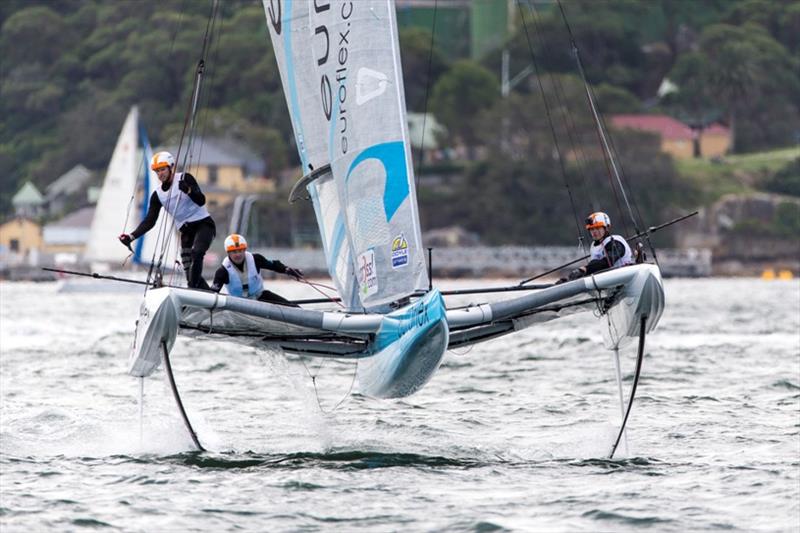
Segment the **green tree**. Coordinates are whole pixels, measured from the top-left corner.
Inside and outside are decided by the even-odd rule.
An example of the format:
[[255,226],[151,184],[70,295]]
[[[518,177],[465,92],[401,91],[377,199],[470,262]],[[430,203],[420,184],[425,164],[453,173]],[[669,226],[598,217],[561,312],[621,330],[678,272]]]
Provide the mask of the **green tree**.
[[[486,156],[468,169],[464,181],[452,189],[450,198],[440,198],[433,224],[446,225],[447,220],[456,221],[470,231],[478,233],[488,244],[570,244],[585,236],[581,223],[587,213],[601,208],[610,213],[619,231],[633,234],[633,227],[625,205],[621,204],[599,147],[592,119],[585,107],[582,82],[573,77],[562,77],[557,83],[545,85],[547,100],[554,103],[551,109],[561,160],[555,149],[553,134],[544,118],[546,111],[540,95],[513,93],[479,116],[475,124],[481,146],[485,147]],[[612,133],[619,152],[618,164],[623,171],[628,195],[649,224],[666,219],[677,206],[695,205],[696,197],[692,188],[680,179],[669,156],[661,152],[658,136],[626,131]],[[560,99],[555,98],[555,91],[560,92]]]
[[724,19],[726,23],[739,26],[747,24],[757,24],[761,26],[776,40],[793,53],[800,52],[800,2],[796,0],[744,0],[737,2],[731,3]]
[[681,88],[680,104],[696,115],[714,103],[723,113],[734,133],[736,151],[743,151],[790,144],[794,131],[800,130],[800,114],[798,94],[800,90],[800,63],[760,25],[748,24],[741,26],[718,24],[707,27],[701,36],[699,52],[680,59],[672,74]]
[[769,191],[781,194],[791,195],[800,197],[800,158],[797,158],[781,169],[765,181],[764,188]]
[[431,40],[430,32],[420,28],[403,28],[399,35],[402,62],[406,104],[409,111],[424,112],[426,103],[426,97],[430,98],[432,89],[439,78],[447,69],[447,62],[442,54]]
[[474,62],[467,60],[462,60],[455,63],[439,80],[434,87],[431,102],[432,111],[440,122],[447,128],[452,139],[464,143],[469,149],[476,145],[477,138],[473,124],[474,117],[482,110],[490,108],[499,97],[499,84],[496,78],[487,70]]
[[[579,50],[588,81],[593,84],[606,83],[621,87],[640,96],[649,73],[646,56],[642,49],[641,20],[648,12],[647,4],[629,0],[621,0],[614,2],[595,2],[577,1],[563,4],[572,33]],[[512,62],[510,66],[512,72],[519,72],[535,60],[542,72],[575,73],[577,68],[568,34],[559,9],[555,7],[547,10],[536,8],[534,3],[525,8],[521,2],[517,7],[517,14],[522,14],[517,30],[508,44]],[[492,70],[499,69],[499,53],[489,59]]]

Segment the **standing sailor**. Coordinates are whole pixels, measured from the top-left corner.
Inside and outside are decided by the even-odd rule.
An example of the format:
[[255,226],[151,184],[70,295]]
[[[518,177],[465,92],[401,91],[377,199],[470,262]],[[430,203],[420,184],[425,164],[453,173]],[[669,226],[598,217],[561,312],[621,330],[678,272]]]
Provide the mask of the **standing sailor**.
[[261,277],[261,270],[264,269],[288,275],[298,280],[302,277],[302,272],[298,269],[289,268],[278,260],[269,260],[259,253],[253,254],[247,251],[247,243],[243,236],[236,234],[231,234],[226,239],[224,244],[227,255],[216,272],[211,290],[219,292],[223,285],[227,285],[229,294],[236,296],[284,305],[297,306],[281,296],[263,288],[263,281]]
[[611,224],[609,216],[603,212],[595,212],[586,217],[585,226],[593,240],[590,250],[590,260],[586,265],[571,271],[566,279],[562,278],[560,282],[577,279],[581,277],[612,268],[634,264],[632,251],[627,242],[622,236],[610,233]]
[[215,224],[205,205],[206,200],[195,178],[189,173],[175,173],[175,160],[169,152],[162,151],[155,154],[151,162],[151,169],[155,171],[161,184],[151,195],[148,211],[144,219],[131,234],[122,233],[119,237],[120,242],[129,247],[131,242],[152,229],[158,218],[159,212],[162,207],[172,216],[180,232],[181,242],[181,257],[189,288],[209,289],[208,285],[202,277],[203,259],[216,234]]

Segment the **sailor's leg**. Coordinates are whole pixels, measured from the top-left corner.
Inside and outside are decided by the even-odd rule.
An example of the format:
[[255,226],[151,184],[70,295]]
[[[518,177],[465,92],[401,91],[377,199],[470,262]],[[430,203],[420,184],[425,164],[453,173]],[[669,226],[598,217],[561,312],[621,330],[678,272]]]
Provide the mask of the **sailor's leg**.
[[180,232],[181,242],[181,260],[185,274],[188,286],[191,287],[192,256],[192,246],[194,238],[194,233],[190,230],[184,230]]
[[277,294],[267,290],[263,290],[263,291],[257,300],[282,305],[295,307],[299,307],[298,305],[292,302]]
[[190,287],[194,288],[209,289],[207,282],[202,278],[203,268],[203,260],[206,252],[209,248],[216,234],[215,226],[213,222],[200,225],[195,233],[191,249],[191,265],[190,276],[188,280]]

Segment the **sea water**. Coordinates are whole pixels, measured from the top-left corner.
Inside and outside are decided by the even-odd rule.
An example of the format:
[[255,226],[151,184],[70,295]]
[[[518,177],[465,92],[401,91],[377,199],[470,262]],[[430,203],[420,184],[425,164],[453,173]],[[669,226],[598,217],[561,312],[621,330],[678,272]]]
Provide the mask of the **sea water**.
[[[126,531],[639,531],[733,530],[800,531],[800,282],[745,279],[666,280],[667,307],[658,329],[648,336],[642,375],[628,425],[628,446],[613,461],[606,458],[619,428],[620,410],[612,353],[603,349],[598,321],[590,313],[569,317],[469,348],[448,352],[441,369],[420,393],[403,400],[375,400],[358,395],[353,363],[285,358],[283,354],[179,337],[171,358],[182,399],[206,452],[195,452],[161,371],[143,382],[125,373],[140,293],[59,294],[54,284],[0,283],[0,529],[3,533],[95,529]],[[636,343],[621,352],[624,393],[631,389]],[[316,294],[299,284],[271,282],[270,289],[292,297],[312,297]],[[443,288],[477,286],[484,281],[442,282]],[[470,296],[459,303],[480,302],[481,296]]]

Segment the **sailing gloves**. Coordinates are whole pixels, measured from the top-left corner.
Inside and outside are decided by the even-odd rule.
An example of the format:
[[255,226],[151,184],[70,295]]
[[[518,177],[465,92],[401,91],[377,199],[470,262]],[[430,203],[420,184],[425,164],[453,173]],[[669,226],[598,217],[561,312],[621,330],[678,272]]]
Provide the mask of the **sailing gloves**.
[[286,267],[285,274],[290,276],[296,279],[297,280],[301,279],[303,276],[303,272],[299,269],[292,268],[288,267]]
[[583,267],[574,269],[569,273],[567,277],[563,277],[559,279],[556,283],[556,285],[564,283],[568,281],[572,281],[580,278],[584,276],[586,272]]
[[584,276],[586,272],[585,273],[585,269],[581,268],[578,268],[571,271],[568,276],[568,280],[572,281],[580,278]]
[[189,185],[182,179],[180,179],[178,183],[178,186],[179,190],[188,195],[190,194],[191,189]]
[[133,239],[132,238],[129,234],[123,233],[121,234],[120,234],[118,238],[121,243],[130,249],[130,245]]

